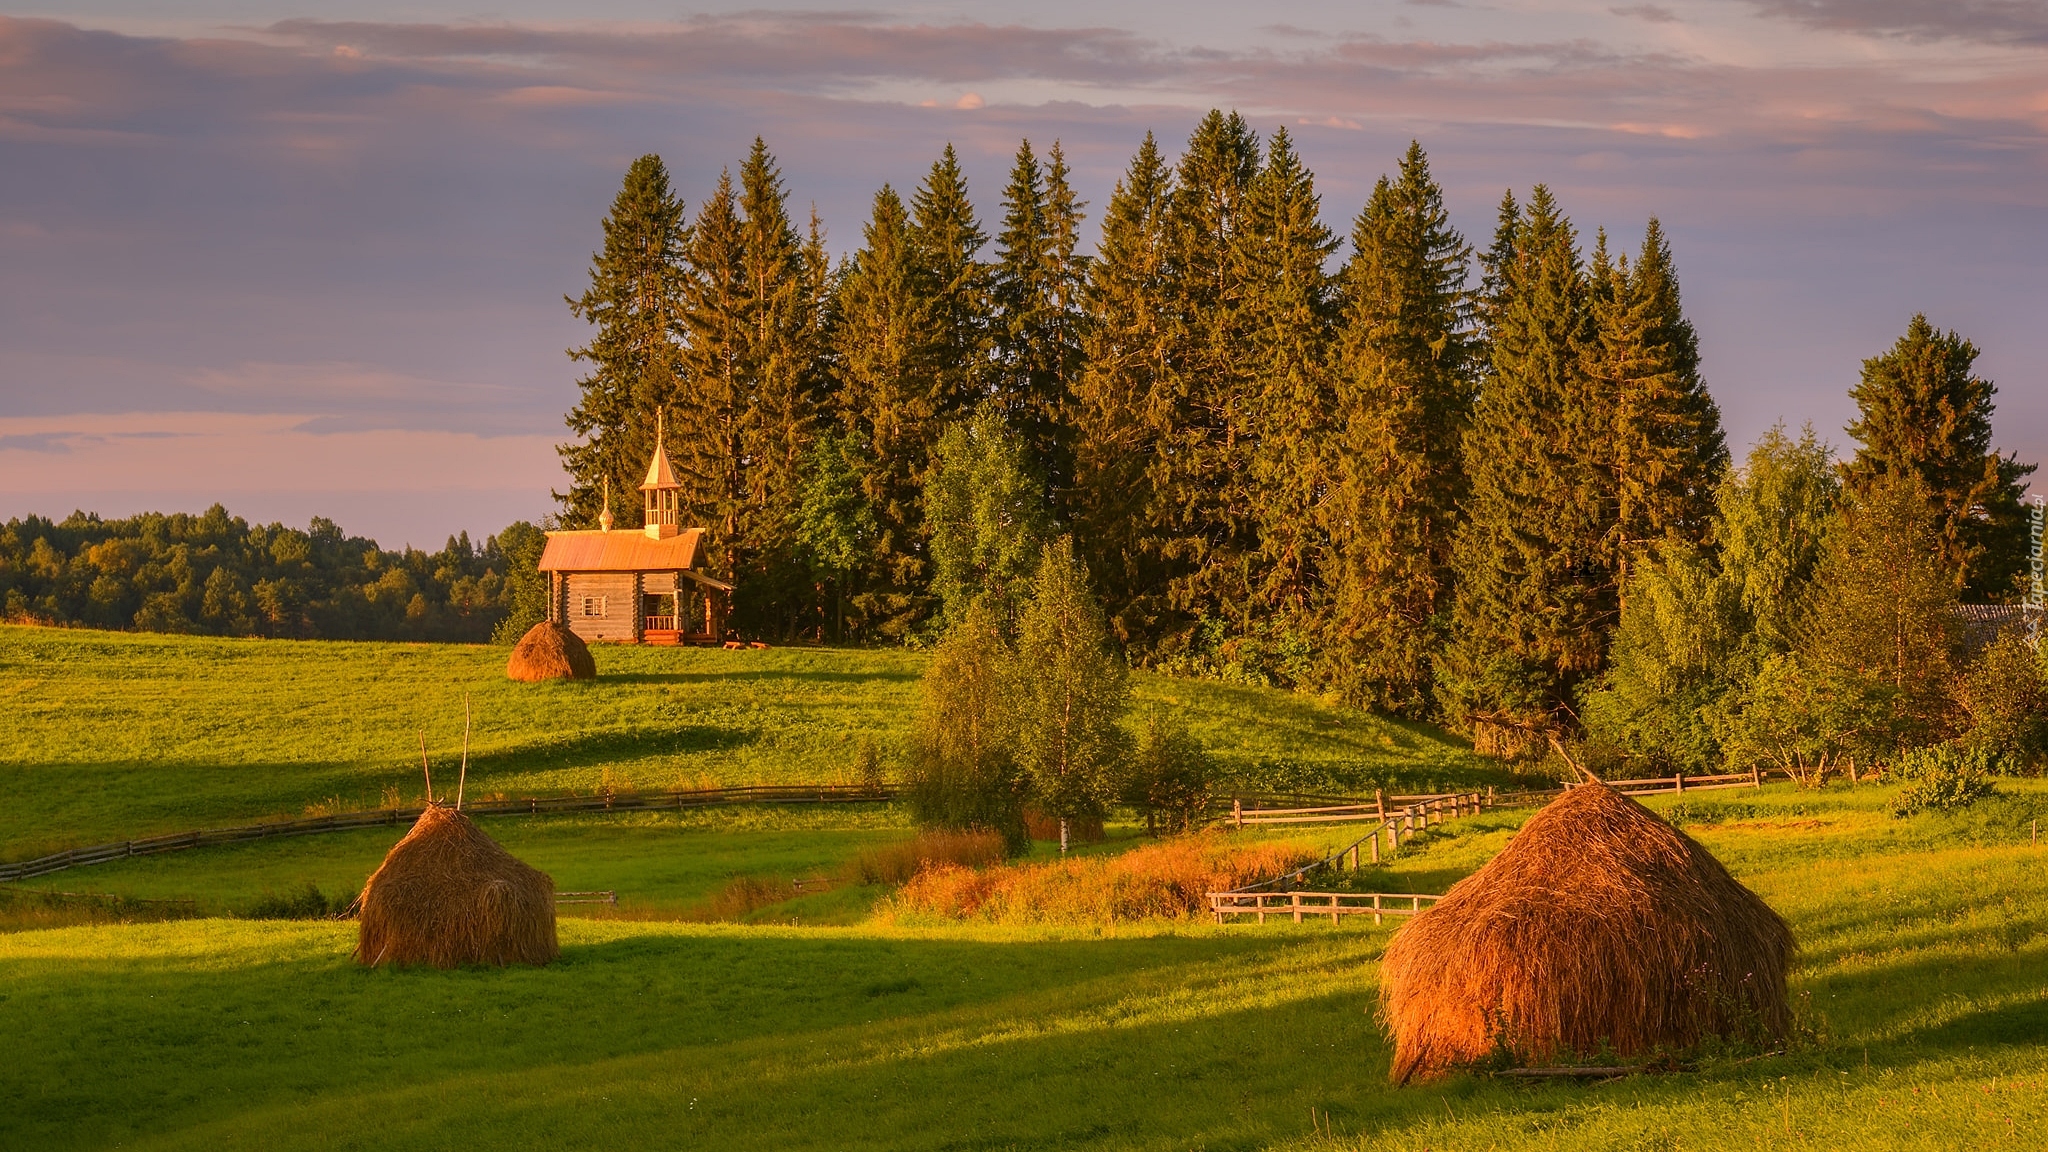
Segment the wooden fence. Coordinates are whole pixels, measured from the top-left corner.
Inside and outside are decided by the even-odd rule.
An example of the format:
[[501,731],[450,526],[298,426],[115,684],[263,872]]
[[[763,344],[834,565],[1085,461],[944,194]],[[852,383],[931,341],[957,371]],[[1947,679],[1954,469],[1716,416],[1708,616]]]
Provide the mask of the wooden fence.
[[[1291,915],[1297,923],[1306,915],[1328,915],[1334,924],[1347,915],[1371,915],[1378,924],[1387,915],[1413,915],[1438,898],[1427,894],[1314,892],[1295,888],[1311,875],[1326,871],[1341,872],[1348,863],[1354,874],[1363,868],[1368,847],[1373,865],[1382,862],[1382,841],[1388,854],[1397,850],[1404,841],[1447,820],[1501,806],[1501,799],[1490,793],[1462,792],[1413,796],[1375,796],[1374,802],[1298,809],[1255,809],[1248,812],[1233,806],[1240,825],[1307,823],[1331,818],[1353,820],[1379,813],[1378,823],[1364,836],[1317,861],[1281,875],[1227,891],[1206,893],[1213,917],[1220,924],[1235,916],[1256,916],[1262,924],[1268,915]],[[1389,799],[1401,804],[1392,814],[1386,812]],[[1357,811],[1360,815],[1331,812],[1338,808]],[[1388,901],[1409,901],[1405,909]]]
[[[664,810],[736,804],[816,804],[889,802],[897,793],[889,786],[839,785],[754,785],[744,786],[581,797],[571,796],[476,801],[464,804],[464,812],[473,815],[503,815],[628,810]],[[17,863],[0,864],[0,883],[33,878],[75,867],[189,848],[270,838],[352,830],[383,825],[411,824],[424,812],[422,806],[379,809],[162,835],[68,850]]]
[[1419,814],[1425,821],[1433,817],[1439,823],[1445,816],[1445,804],[1451,805],[1450,816],[1459,816],[1478,811],[1485,801],[1485,795],[1476,792],[1467,792],[1388,796],[1377,792],[1372,802],[1356,801],[1292,808],[1245,807],[1242,800],[1233,800],[1231,817],[1235,827],[1368,821],[1387,821],[1390,803],[1398,814],[1412,807],[1421,809]]
[[1611,787],[1626,794],[1635,796],[1735,788],[1760,788],[1763,782],[1763,772],[1754,768],[1751,772],[1716,775],[1687,775],[1680,773],[1670,777],[1604,781]]
[[[1360,800],[1291,808],[1244,807],[1241,800],[1233,802],[1232,817],[1235,826],[1292,825],[1377,819],[1375,826],[1361,838],[1316,862],[1272,878],[1232,890],[1206,894],[1217,924],[1237,916],[1256,917],[1262,924],[1269,915],[1285,915],[1300,923],[1305,916],[1329,916],[1333,924],[1347,916],[1370,915],[1378,925],[1386,915],[1414,916],[1441,897],[1427,894],[1320,892],[1295,888],[1313,874],[1343,871],[1347,864],[1354,874],[1368,863],[1377,864],[1405,841],[1447,820],[1496,808],[1546,803],[1567,792],[1571,784],[1556,788],[1507,793],[1469,792],[1390,797],[1377,792],[1372,802]],[[1729,788],[1760,788],[1764,774],[1754,770],[1747,773],[1606,781],[1611,787],[1634,796]]]
[[[1442,898],[1438,895],[1288,891],[1280,893],[1209,893],[1212,911],[1219,924],[1234,916],[1254,916],[1263,924],[1269,915],[1290,916],[1299,924],[1305,916],[1328,916],[1334,925],[1344,916],[1371,915],[1375,924],[1380,924],[1386,915],[1411,916]],[[1406,907],[1396,902],[1407,901]]]
[[573,904],[601,904],[617,906],[617,895],[615,891],[606,890],[604,891],[582,891],[556,892],[556,905]]

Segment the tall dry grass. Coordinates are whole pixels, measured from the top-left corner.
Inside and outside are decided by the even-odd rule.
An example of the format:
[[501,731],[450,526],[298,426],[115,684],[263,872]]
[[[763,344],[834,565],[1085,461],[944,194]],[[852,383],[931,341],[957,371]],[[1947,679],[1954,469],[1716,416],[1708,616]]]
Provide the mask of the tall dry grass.
[[705,903],[683,916],[688,920],[703,922],[736,922],[758,909],[791,899],[798,892],[789,880],[778,877],[738,876],[731,880]]
[[1001,862],[1005,857],[1003,837],[999,833],[980,831],[925,831],[910,841],[862,851],[851,865],[849,878],[861,884],[902,883],[931,867],[942,866],[977,868]]
[[1221,833],[1205,833],[1149,844],[1118,855],[1080,857],[1056,862],[975,869],[939,864],[915,874],[885,908],[885,914],[934,915],[1009,924],[1050,923],[1106,923],[1195,916],[1207,910],[1206,894],[1270,877],[1313,861],[1314,854],[1302,848],[1273,844],[1238,845]]

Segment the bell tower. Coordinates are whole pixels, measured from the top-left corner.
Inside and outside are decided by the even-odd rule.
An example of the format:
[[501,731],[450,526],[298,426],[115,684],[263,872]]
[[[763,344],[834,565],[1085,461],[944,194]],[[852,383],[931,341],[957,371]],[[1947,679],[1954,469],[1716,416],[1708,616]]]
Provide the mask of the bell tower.
[[662,411],[657,409],[657,441],[645,481],[640,487],[644,499],[643,532],[651,539],[664,539],[676,536],[680,531],[680,494],[682,486],[676,479],[664,446],[664,420]]

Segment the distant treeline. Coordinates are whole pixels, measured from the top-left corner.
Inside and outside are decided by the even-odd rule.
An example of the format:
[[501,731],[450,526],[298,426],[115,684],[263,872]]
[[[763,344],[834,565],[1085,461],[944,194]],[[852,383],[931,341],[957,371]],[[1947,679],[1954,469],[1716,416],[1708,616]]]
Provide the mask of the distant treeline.
[[34,516],[8,521],[0,530],[0,599],[7,621],[214,635],[352,639],[481,641],[491,639],[494,629],[527,600],[529,618],[546,599],[533,568],[545,538],[532,524],[517,522],[477,548],[464,531],[438,552],[381,550],[374,540],[348,536],[332,521],[315,517],[306,531],[277,524],[251,525],[217,504],[200,515],[151,513],[114,521],[79,512],[60,522]]
[[[1717,563],[1734,474],[1667,240],[1653,218],[1632,252],[1580,235],[1547,188],[1502,199],[1490,242],[1476,249],[1452,225],[1423,150],[1413,145],[1353,218],[1348,245],[1324,223],[1314,180],[1283,128],[1263,142],[1237,114],[1210,113],[1174,160],[1148,135],[1107,201],[1092,256],[1061,148],[1019,147],[994,226],[983,228],[950,146],[909,196],[883,186],[851,258],[830,261],[819,221],[793,220],[776,162],[762,143],[690,213],[656,155],[634,161],[610,210],[586,291],[569,303],[593,328],[565,455],[564,521],[589,526],[605,501],[631,526],[658,414],[715,571],[737,584],[734,624],[756,635],[889,640],[937,636],[983,596],[1015,614],[1044,542],[1070,533],[1124,654],[1138,666],[1296,686],[1380,710],[1435,717],[1505,750],[1578,725],[1573,709],[1601,684],[1631,585],[1679,556]],[[1846,508],[1909,472],[1918,486],[1887,507],[1939,544],[1940,573],[1954,597],[2009,599],[2025,552],[2019,497],[2028,468],[1990,448],[1991,384],[1973,375],[1974,346],[1917,318],[1895,348],[1865,364]],[[1801,451],[1833,478],[1832,450],[1778,438],[1760,447],[1759,468]],[[1799,596],[1805,571],[1771,577]]]

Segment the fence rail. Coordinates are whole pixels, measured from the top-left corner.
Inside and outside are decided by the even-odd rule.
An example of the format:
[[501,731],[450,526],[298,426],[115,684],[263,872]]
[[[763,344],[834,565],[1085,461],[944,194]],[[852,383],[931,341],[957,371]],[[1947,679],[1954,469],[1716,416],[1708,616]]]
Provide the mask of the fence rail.
[[[503,815],[625,810],[665,810],[737,804],[815,804],[888,802],[896,798],[896,789],[886,785],[754,785],[644,793],[486,800],[465,803],[463,811],[475,815]],[[204,846],[410,823],[422,815],[424,807],[386,808],[160,835],[68,850],[25,861],[0,865],[0,883],[29,879],[69,869],[131,857]]]
[[1287,808],[1245,807],[1242,800],[1233,800],[1231,817],[1236,827],[1241,828],[1250,825],[1283,825],[1370,820],[1385,821],[1391,803],[1397,812],[1418,806],[1426,812],[1441,814],[1446,801],[1452,806],[1451,816],[1459,816],[1478,811],[1485,799],[1478,791],[1389,796],[1377,792],[1372,802],[1350,801],[1334,804]]
[[615,906],[617,902],[616,891],[607,890],[603,891],[586,891],[556,892],[556,905],[571,904],[603,904]]
[[[1494,791],[1392,796],[1377,793],[1370,803],[1361,800],[1290,808],[1244,808],[1242,800],[1233,801],[1232,816],[1236,827],[1301,824],[1372,819],[1379,821],[1364,836],[1318,861],[1283,874],[1225,892],[1206,893],[1212,913],[1219,925],[1236,916],[1256,916],[1262,924],[1269,915],[1290,915],[1298,923],[1306,916],[1329,916],[1334,924],[1346,915],[1372,915],[1377,925],[1385,915],[1414,915],[1423,910],[1423,900],[1433,904],[1439,897],[1421,894],[1315,892],[1295,887],[1317,873],[1362,870],[1367,850],[1374,865],[1418,832],[1425,832],[1446,820],[1495,808],[1546,803],[1570,790],[1564,787],[1501,794]],[[1747,773],[1606,781],[1609,786],[1633,796],[1715,789],[1761,787],[1764,773],[1754,770]],[[1407,908],[1388,907],[1387,900],[1411,902]],[[1399,806],[1389,814],[1389,802]]]
[[[1344,916],[1372,916],[1374,924],[1381,924],[1385,916],[1412,916],[1422,911],[1427,903],[1433,905],[1442,896],[1429,894],[1318,892],[1296,890],[1282,893],[1209,893],[1208,900],[1218,924],[1237,916],[1256,917],[1261,924],[1271,915],[1290,916],[1298,924],[1307,916],[1328,916],[1334,925]],[[1405,908],[1396,902],[1407,901]]]

